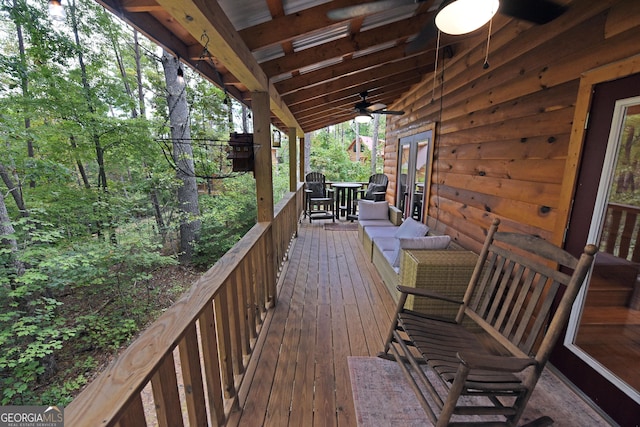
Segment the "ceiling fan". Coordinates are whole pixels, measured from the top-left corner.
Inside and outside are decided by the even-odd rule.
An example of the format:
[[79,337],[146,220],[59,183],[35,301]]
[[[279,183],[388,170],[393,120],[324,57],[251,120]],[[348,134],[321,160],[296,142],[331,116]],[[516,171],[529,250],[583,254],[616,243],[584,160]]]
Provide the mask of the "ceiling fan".
[[386,110],[386,105],[382,103],[376,103],[372,104],[366,100],[368,93],[367,91],[364,91],[359,94],[362,100],[355,104],[354,109],[357,114],[355,120],[360,123],[365,123],[371,120],[372,117],[371,114],[401,115],[403,115],[405,111],[400,111]]
[[[540,25],[545,24],[555,19],[564,13],[567,7],[550,0],[500,0],[497,12],[507,16]],[[477,3],[469,0],[434,0],[429,10],[436,11],[432,18],[419,33],[414,44],[423,44],[437,34],[438,28],[445,33],[454,34],[462,34],[473,31],[488,22],[495,11],[476,27],[464,32],[453,33],[445,30],[438,21],[437,15],[446,10],[455,10],[455,14],[463,14],[469,12],[471,19],[478,19],[478,13],[471,8]],[[328,17],[333,20],[343,20],[355,18],[396,8],[426,1],[427,0],[377,0],[356,5],[339,8],[331,10],[327,13]],[[460,21],[462,16],[453,16],[453,20]],[[486,0],[494,6],[498,0]]]

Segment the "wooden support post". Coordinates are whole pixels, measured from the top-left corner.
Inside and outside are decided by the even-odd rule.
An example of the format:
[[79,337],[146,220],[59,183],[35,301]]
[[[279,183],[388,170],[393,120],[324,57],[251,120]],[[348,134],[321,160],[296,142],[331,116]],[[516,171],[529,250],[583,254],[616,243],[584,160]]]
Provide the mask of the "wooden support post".
[[298,180],[297,175],[297,149],[296,132],[296,128],[290,127],[288,130],[289,152],[289,166],[290,184],[289,191],[296,192]]
[[254,171],[256,183],[257,209],[257,222],[271,222],[274,217],[274,211],[271,154],[270,104],[269,94],[265,92],[252,92],[252,99],[253,119],[255,156]]

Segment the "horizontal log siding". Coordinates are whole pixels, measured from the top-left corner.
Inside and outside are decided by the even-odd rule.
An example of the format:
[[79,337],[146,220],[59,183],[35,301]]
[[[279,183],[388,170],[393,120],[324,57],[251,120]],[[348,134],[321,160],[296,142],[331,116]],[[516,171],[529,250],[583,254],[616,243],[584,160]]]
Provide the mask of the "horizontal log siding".
[[[108,367],[77,396],[65,410],[65,419],[68,425],[81,427],[112,426],[121,427],[151,425],[178,427],[185,424],[196,426],[225,424],[231,411],[238,408],[238,390],[243,383],[245,373],[267,310],[275,303],[277,281],[281,271],[281,263],[286,260],[292,239],[297,234],[298,220],[302,211],[302,185],[294,192],[288,193],[283,200],[274,207],[274,219],[272,223],[262,222],[257,224],[229,251],[188,290],[186,294],[151,325]],[[153,408],[143,405],[142,392],[150,383],[153,396]]]
[[437,123],[431,195],[428,208],[429,215],[438,221],[438,225],[465,247],[478,251],[493,217],[500,217],[505,228],[535,234],[554,241],[563,241],[559,234],[567,220],[564,207],[568,202],[562,185],[566,170],[580,77],[584,72],[640,53],[640,23],[626,26],[624,31],[611,31],[610,8],[614,8],[617,16],[624,16],[624,9],[631,3],[620,1],[583,0],[573,1],[568,12],[551,23],[543,26],[536,26],[498,16],[494,21],[488,70],[482,68],[486,46],[486,27],[475,37],[465,39],[453,48],[453,57],[447,57],[443,49],[437,74],[435,90],[433,75],[427,76],[391,108],[405,110],[405,116],[388,116],[386,139],[384,172],[390,176],[390,188],[396,188],[396,177],[398,140],[425,130],[432,123]]

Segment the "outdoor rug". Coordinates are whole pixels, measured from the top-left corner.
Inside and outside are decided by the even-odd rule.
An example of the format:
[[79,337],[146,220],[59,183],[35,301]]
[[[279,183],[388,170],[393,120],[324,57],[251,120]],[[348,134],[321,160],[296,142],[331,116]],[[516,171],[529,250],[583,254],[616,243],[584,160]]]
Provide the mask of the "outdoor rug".
[[[400,369],[395,362],[375,357],[348,357],[348,363],[358,426],[363,427],[427,427],[431,424]],[[572,427],[592,427],[609,425],[599,414],[579,397],[556,376],[545,368],[519,424],[525,424],[545,415],[553,418],[555,426]],[[471,421],[474,417],[461,417],[457,419]]]
[[358,224],[355,222],[338,222],[334,223],[325,223],[323,228],[327,231],[357,231],[358,229]]

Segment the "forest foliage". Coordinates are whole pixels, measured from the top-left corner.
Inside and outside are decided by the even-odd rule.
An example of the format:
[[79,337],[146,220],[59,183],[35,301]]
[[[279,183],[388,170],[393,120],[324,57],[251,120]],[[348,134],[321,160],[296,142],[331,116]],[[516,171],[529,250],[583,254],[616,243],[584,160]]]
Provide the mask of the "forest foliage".
[[[176,193],[180,183],[176,176],[166,89],[159,48],[90,0],[68,0],[65,21],[51,21],[44,1],[3,0],[0,5],[0,178],[0,404],[67,404],[103,363],[105,354],[115,353],[190,286],[177,278],[157,287],[159,273],[181,269],[207,269],[256,223],[255,183],[251,174],[231,173],[225,150],[230,132],[251,132],[246,110],[223,91],[198,76],[197,70],[184,69],[195,174],[199,188],[200,224],[199,237],[194,243],[194,256],[189,265],[178,266],[180,211]],[[367,180],[371,166],[350,161],[345,148],[356,134],[352,123],[315,133],[310,168],[324,171],[331,180]],[[274,189],[276,201],[288,190],[288,151],[286,142],[278,151],[274,172]]]

